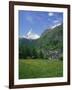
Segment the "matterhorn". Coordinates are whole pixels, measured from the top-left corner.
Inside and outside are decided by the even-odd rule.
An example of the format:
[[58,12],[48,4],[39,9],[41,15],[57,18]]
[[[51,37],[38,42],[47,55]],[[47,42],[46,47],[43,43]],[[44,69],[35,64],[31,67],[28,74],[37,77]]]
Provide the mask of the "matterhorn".
[[25,36],[22,36],[27,39],[34,39],[32,40],[37,39],[41,37],[37,34],[32,32],[32,30],[31,28]]

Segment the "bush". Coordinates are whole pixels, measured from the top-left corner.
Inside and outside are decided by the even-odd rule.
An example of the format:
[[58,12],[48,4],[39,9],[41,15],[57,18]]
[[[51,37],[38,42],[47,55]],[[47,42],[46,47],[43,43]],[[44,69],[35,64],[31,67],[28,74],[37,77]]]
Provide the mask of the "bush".
[[59,59],[59,60],[63,61],[63,57],[62,55]]

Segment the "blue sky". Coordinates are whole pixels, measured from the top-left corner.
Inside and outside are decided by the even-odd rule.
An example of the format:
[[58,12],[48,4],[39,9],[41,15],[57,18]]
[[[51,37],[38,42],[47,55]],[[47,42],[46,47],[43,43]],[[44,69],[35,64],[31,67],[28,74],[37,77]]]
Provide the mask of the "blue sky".
[[51,12],[37,11],[29,11],[19,10],[19,18],[18,16],[19,20],[19,26],[18,24],[19,28],[19,36],[25,36],[31,29],[32,31],[32,32],[37,34],[40,35],[45,31],[43,30],[50,28],[50,27],[55,25],[59,23],[63,23],[63,13],[57,12]]

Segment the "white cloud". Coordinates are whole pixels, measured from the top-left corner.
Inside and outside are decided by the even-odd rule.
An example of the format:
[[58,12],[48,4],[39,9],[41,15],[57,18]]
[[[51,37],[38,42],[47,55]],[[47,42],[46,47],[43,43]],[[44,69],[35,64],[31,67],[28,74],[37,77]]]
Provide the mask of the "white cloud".
[[49,15],[47,16],[53,16],[55,14],[51,12],[47,14]]
[[27,16],[26,19],[30,22],[32,22],[33,21],[31,16]]
[[52,22],[56,23],[59,23],[59,20],[55,20]]

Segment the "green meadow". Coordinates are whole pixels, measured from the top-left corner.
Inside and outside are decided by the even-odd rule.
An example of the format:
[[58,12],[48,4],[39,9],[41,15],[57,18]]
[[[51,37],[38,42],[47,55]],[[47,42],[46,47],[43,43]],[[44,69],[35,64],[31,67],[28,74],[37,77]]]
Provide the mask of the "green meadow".
[[55,77],[62,77],[63,75],[63,61],[59,60],[50,60],[42,59],[44,60],[40,59],[20,59],[19,62],[19,79],[35,78],[42,78]]

